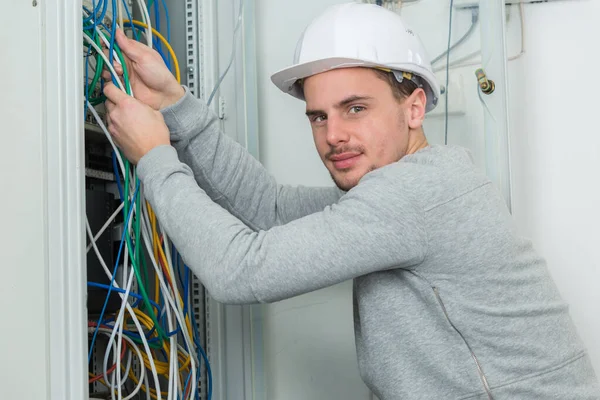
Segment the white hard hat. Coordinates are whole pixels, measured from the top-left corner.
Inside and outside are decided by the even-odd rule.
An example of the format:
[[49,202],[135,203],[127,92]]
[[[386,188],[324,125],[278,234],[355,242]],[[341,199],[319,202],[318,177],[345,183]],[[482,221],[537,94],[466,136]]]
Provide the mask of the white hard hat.
[[403,21],[399,15],[383,7],[372,4],[356,3],[347,3],[329,7],[306,28],[297,45],[293,65],[272,75],[271,80],[282,91],[300,99],[304,100],[303,89],[296,83],[301,79],[334,69],[356,67],[370,67],[393,71],[399,81],[408,78],[424,89],[427,96],[426,111],[431,111],[437,104],[440,93],[440,88],[431,67],[429,59],[419,38]]

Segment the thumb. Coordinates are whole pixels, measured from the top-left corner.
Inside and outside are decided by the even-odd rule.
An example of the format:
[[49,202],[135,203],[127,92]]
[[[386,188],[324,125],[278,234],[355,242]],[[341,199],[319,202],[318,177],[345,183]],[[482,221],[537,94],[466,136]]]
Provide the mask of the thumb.
[[144,53],[150,50],[147,46],[141,43],[131,39],[126,36],[121,29],[118,29],[116,33],[116,40],[118,44],[124,55],[133,61],[136,62],[140,60]]
[[126,93],[121,90],[116,86],[112,83],[107,83],[104,88],[103,92],[104,94],[107,98],[109,100],[113,103],[118,105],[120,102],[129,97]]

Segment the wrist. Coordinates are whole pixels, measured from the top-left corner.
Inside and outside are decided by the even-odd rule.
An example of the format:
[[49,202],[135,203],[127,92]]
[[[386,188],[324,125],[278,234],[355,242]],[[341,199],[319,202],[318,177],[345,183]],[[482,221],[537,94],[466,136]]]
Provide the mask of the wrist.
[[185,90],[182,85],[177,85],[177,87],[175,87],[171,90],[170,90],[168,95],[164,98],[160,105],[159,110],[162,110],[177,103],[185,94]]

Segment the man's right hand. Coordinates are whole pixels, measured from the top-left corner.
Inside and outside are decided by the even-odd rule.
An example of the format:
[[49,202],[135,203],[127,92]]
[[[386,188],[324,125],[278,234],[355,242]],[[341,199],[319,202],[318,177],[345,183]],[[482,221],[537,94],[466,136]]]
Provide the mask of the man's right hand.
[[[171,105],[176,103],[185,94],[185,90],[177,81],[165,64],[162,58],[156,51],[141,43],[129,38],[119,29],[116,33],[116,40],[123,54],[126,61],[129,79],[134,97],[156,110],[160,110]],[[106,69],[103,74],[104,80],[111,80],[111,75]],[[121,76],[123,72],[121,66],[115,66],[116,72]]]

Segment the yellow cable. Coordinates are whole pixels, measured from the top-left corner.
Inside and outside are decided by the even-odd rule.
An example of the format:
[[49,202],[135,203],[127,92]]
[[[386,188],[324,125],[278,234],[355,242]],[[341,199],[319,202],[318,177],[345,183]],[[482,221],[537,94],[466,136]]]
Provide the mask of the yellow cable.
[[[153,236],[153,244],[155,256],[156,260],[159,261],[158,258],[163,261],[163,265],[166,266],[170,264],[167,261],[166,256],[162,247],[160,243],[160,238],[157,231],[156,224],[156,217],[154,213],[149,210]],[[192,337],[192,330],[190,318],[187,315],[185,318],[185,324],[188,331],[189,337]],[[159,302],[158,301],[159,286],[157,278],[155,281],[155,291],[156,297],[155,302]],[[171,275],[166,267],[164,272],[169,281],[174,284],[172,280]],[[180,294],[178,299],[182,308],[184,303]]]
[[[181,78],[180,74],[179,65],[176,55],[168,41],[156,30],[152,27],[152,31],[155,36],[159,38],[162,43],[166,46],[173,60],[174,65],[176,74],[177,83],[181,83]],[[136,20],[124,20],[123,23],[131,23],[136,26],[142,27],[148,29],[148,25],[140,21]]]
[[[151,329],[153,328],[153,322],[150,317],[138,309],[134,309],[134,312],[138,318],[141,324],[143,324],[146,328]],[[168,377],[169,367],[169,363],[156,360],[154,357],[154,364],[158,373],[164,376]],[[179,371],[183,371],[185,369],[189,370],[188,366],[191,362],[191,355],[186,355],[178,349],[179,359],[184,364],[179,367]],[[150,363],[149,357],[145,353],[141,353],[144,360],[145,367],[151,368]],[[170,348],[167,341],[164,341],[163,345],[163,349],[166,354],[170,354]],[[158,337],[156,330],[151,337]]]
[[[157,231],[157,225],[156,216],[150,204],[147,202],[148,212],[152,228],[152,232],[153,250],[155,258],[158,262],[159,258],[163,261],[165,266],[169,265],[160,242],[160,237]],[[178,60],[170,44],[156,29],[152,28],[153,33],[166,47],[173,61],[177,82],[181,84],[181,75]],[[187,355],[178,349],[178,361],[182,364],[179,369],[180,373],[186,370],[189,372],[189,366],[191,362],[191,354]],[[152,319],[147,315],[138,309],[134,309],[135,314],[143,325],[150,330],[154,327]],[[159,374],[168,378],[169,370],[169,363],[158,361],[154,356],[154,366]],[[138,20],[124,20],[123,23],[131,23],[136,26],[148,29],[148,25]],[[160,288],[158,277],[155,278],[155,302],[158,304]],[[182,329],[187,328],[190,338],[192,330],[190,319],[187,315],[185,318],[185,325]],[[147,354],[142,353],[144,365],[149,369],[151,369],[150,360]],[[131,370],[129,375],[136,385],[140,382]],[[157,399],[156,390],[150,387],[150,394],[153,399]],[[163,349],[169,354],[170,349],[167,341],[164,341]],[[164,272],[171,282],[171,275],[166,267]],[[98,382],[108,387],[104,380],[100,379]],[[183,299],[178,295],[180,304],[183,305]],[[142,384],[141,389],[146,392],[146,386]],[[151,337],[158,337],[156,330]],[[163,396],[168,396],[167,392],[161,392]]]

